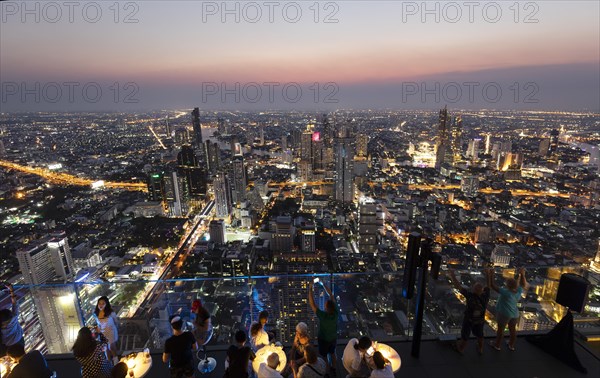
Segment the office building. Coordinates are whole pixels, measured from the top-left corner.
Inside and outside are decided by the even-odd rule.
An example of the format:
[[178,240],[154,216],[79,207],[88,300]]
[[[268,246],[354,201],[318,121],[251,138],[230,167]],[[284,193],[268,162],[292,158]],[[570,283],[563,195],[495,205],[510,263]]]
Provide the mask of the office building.
[[349,203],[353,201],[354,197],[354,142],[353,138],[346,137],[348,138],[336,138],[335,153],[334,193],[335,200],[345,203]]

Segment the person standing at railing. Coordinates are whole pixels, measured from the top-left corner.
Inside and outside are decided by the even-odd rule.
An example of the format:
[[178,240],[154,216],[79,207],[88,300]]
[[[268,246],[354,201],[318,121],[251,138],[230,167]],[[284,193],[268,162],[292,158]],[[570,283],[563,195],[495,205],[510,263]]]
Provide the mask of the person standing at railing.
[[110,346],[108,352],[108,357],[111,358],[115,366],[119,361],[118,356],[119,352],[117,347],[118,335],[118,319],[116,314],[110,304],[108,297],[103,296],[98,299],[94,312],[94,316],[99,332],[107,338]]
[[82,366],[82,378],[110,378],[113,365],[108,359],[105,350],[108,345],[108,340],[101,332],[95,337],[89,327],[84,327],[79,330],[77,338],[72,348],[75,358]]
[[182,331],[183,321],[179,315],[171,317],[170,321],[173,335],[165,341],[165,344],[162,359],[164,363],[169,363],[170,373],[171,378],[194,377],[193,352],[199,348],[195,338],[191,332],[187,331]]
[[498,328],[497,329],[496,339],[489,344],[496,350],[501,350],[501,346],[504,334],[504,329],[508,324],[509,332],[509,341],[507,345],[509,350],[515,351],[516,333],[516,328],[519,318],[519,312],[517,304],[523,293],[529,287],[525,277],[525,268],[519,269],[519,275],[517,281],[513,278],[508,278],[505,283],[505,287],[499,288],[496,284],[494,278],[494,272],[491,268],[488,276],[489,286],[495,291],[500,293],[496,305],[496,316]]
[[0,358],[11,352],[11,348],[19,348],[19,346],[25,347],[23,330],[18,320],[19,310],[19,304],[12,285],[8,283],[4,283],[4,287],[9,291],[11,299],[11,309],[4,309],[0,310]]
[[461,337],[456,346],[456,350],[461,354],[463,354],[469,339],[471,332],[477,339],[477,349],[479,354],[483,354],[484,337],[483,330],[485,323],[485,315],[490,296],[489,277],[489,272],[486,268],[485,272],[487,285],[485,286],[479,282],[475,282],[472,286],[470,290],[464,287],[457,279],[454,270],[449,270],[448,275],[454,288],[459,291],[461,295],[465,296],[466,305],[461,332]]
[[[318,318],[319,327],[318,328],[318,349],[319,353],[327,363],[335,376],[336,364],[336,359],[335,350],[337,342],[337,333],[339,309],[330,289],[315,278],[315,282],[308,282],[308,299],[309,305]],[[318,308],[315,303],[314,298],[313,285],[320,282],[329,297],[325,304],[325,311]]]
[[193,322],[194,327],[192,332],[197,341],[198,345],[204,345],[209,338],[212,331],[211,317],[209,312],[202,306],[202,302],[197,299],[193,301],[191,310],[194,317]]

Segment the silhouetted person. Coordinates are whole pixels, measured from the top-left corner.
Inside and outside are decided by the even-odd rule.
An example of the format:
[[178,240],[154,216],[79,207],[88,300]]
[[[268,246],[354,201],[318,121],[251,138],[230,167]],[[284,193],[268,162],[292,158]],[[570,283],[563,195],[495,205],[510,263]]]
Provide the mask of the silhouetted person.
[[329,297],[325,304],[325,309],[324,311],[318,308],[314,302],[313,283],[309,282],[308,286],[309,290],[308,297],[309,304],[311,308],[315,313],[319,321],[318,338],[318,349],[319,353],[330,365],[332,370],[336,370],[336,362],[335,349],[337,341],[337,322],[339,313],[339,309],[330,289],[328,287],[321,283]]
[[485,270],[487,284],[485,287],[479,282],[474,283],[470,291],[463,287],[457,279],[453,270],[449,270],[449,277],[453,286],[466,298],[466,305],[461,332],[461,339],[457,342],[456,347],[457,351],[462,354],[466,346],[471,332],[477,338],[478,350],[479,355],[483,353],[484,337],[483,330],[485,323],[485,314],[490,295],[489,281],[488,277],[489,271]]
[[13,368],[11,373],[5,378],[49,378],[53,372],[49,369],[46,361],[42,354],[38,350],[34,350],[27,353],[26,354],[23,345],[17,344],[12,349],[9,355],[17,365]]
[[119,363],[115,365],[111,371],[111,378],[127,378],[128,370],[129,370],[127,364],[124,362],[119,362]]
[[19,307],[16,295],[15,295],[13,286],[7,283],[3,285],[9,290],[11,299],[11,309],[4,309],[0,310],[0,357],[4,356],[8,353],[11,353],[11,348],[25,345],[23,331],[21,326],[18,321]]
[[84,327],[79,330],[77,338],[72,348],[75,358],[82,366],[82,378],[109,378],[113,365],[107,358],[105,350],[108,346],[108,341],[102,333],[98,334],[99,341],[92,335],[92,331],[87,327]]
[[173,335],[165,341],[165,345],[162,359],[164,363],[169,363],[170,373],[170,378],[193,377],[194,375],[193,355],[192,350],[197,350],[198,346],[196,340],[191,332],[188,331],[182,332],[183,321],[180,316],[173,316],[170,321],[172,329]]
[[255,355],[251,348],[245,345],[247,340],[246,333],[242,330],[238,330],[235,334],[235,345],[231,345],[227,351],[226,376],[230,378],[247,378],[249,375],[250,361],[254,360]]

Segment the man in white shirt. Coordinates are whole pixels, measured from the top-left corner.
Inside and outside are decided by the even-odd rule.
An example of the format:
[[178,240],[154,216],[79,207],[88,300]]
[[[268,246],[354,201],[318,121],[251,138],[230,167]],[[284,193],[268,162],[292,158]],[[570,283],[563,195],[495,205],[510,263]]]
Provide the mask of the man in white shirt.
[[371,347],[372,343],[371,338],[364,336],[359,339],[354,338],[350,340],[344,350],[342,359],[344,368],[348,371],[350,377],[356,378],[361,377],[368,377],[371,371],[369,362],[370,358],[367,354],[367,350]]

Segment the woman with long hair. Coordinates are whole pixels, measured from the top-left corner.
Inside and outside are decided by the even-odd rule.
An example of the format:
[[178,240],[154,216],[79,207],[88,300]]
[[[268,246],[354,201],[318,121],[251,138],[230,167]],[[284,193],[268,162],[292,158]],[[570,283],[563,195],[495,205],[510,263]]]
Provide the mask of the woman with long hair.
[[75,358],[82,366],[82,378],[111,378],[112,363],[108,359],[104,350],[108,345],[108,341],[102,333],[98,334],[99,341],[96,339],[89,327],[84,327],[79,330],[75,343],[72,348]]
[[103,334],[108,340],[110,347],[108,353],[108,357],[113,359],[116,365],[118,361],[118,352],[117,348],[118,334],[118,319],[110,304],[109,299],[105,296],[103,296],[98,299],[94,312],[94,317],[96,321],[99,333]]

